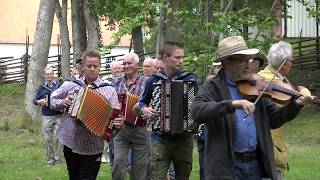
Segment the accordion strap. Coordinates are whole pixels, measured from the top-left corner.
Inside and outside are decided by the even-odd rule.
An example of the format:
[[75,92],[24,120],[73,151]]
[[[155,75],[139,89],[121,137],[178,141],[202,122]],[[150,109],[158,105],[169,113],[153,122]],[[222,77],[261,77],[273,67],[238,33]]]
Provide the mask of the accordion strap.
[[[189,72],[183,72],[178,76],[176,76],[172,79],[175,80],[182,80],[187,77],[191,75],[193,75],[193,73]],[[162,73],[164,72],[159,72],[153,75],[154,76],[158,79],[167,80],[170,78],[168,77],[164,74]],[[192,81],[194,80],[189,80]],[[196,81],[195,79],[194,81]]]
[[190,75],[193,75],[193,73],[189,72],[182,72],[180,75],[174,78],[176,80],[182,80],[186,77]]
[[54,91],[48,87],[44,86],[46,85],[41,85],[41,87],[47,90],[51,93]]
[[113,86],[109,83],[102,83],[98,86],[91,89],[97,89],[102,87],[111,86]]
[[70,79],[65,80],[65,81],[69,81],[76,84],[80,86],[84,86],[84,84],[80,81],[76,79],[76,78],[72,76]]
[[157,72],[157,73],[152,76],[154,76],[158,79],[167,80],[168,78],[166,75],[160,72]]

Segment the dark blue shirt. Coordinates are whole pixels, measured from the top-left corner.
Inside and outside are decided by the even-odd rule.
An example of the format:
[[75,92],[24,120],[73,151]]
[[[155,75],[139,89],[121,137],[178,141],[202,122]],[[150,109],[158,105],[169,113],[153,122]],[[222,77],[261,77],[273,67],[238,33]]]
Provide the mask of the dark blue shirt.
[[[153,75],[146,80],[145,87],[142,95],[139,101],[139,108],[141,109],[146,106],[148,107],[151,101],[152,97],[153,87],[153,83],[159,80],[159,78]],[[164,134],[152,133],[151,136],[151,138],[160,139],[162,140],[167,139],[179,139],[179,137],[184,136],[186,136],[184,135],[174,135]],[[196,75],[190,74],[181,79],[181,80],[188,81],[196,81],[197,79]],[[167,78],[171,79],[174,79],[180,76],[183,72],[179,70],[172,76]],[[160,73],[164,74],[166,76],[165,72],[164,71],[160,71]],[[192,135],[185,135],[187,136],[191,136]]]
[[[237,131],[236,136],[236,140],[233,146],[234,152],[238,152],[242,153],[247,152],[252,152],[256,150],[256,147],[258,143],[256,130],[254,113],[252,113],[246,117],[245,118],[246,114],[245,111],[241,109],[236,109],[235,111],[236,123],[236,129]],[[227,84],[232,100],[239,100],[244,98],[241,98],[238,90],[236,85],[230,80],[226,74],[225,75],[225,79],[226,77]]]
[[37,100],[38,100],[42,99],[47,98],[48,102],[48,106],[42,106],[42,115],[47,116],[53,116],[59,114],[60,114],[63,112],[51,110],[49,104],[50,106],[50,97],[51,93],[59,87],[59,84],[54,81],[50,84],[49,85],[46,81],[44,84],[40,85],[35,96],[33,100],[33,103],[36,105],[38,105]]

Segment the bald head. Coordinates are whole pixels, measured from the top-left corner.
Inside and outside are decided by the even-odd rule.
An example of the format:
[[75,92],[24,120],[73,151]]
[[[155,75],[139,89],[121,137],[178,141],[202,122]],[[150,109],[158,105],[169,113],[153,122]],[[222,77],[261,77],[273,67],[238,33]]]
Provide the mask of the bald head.
[[145,76],[150,76],[157,72],[156,64],[156,60],[155,59],[147,58],[146,58],[143,63],[143,71]]

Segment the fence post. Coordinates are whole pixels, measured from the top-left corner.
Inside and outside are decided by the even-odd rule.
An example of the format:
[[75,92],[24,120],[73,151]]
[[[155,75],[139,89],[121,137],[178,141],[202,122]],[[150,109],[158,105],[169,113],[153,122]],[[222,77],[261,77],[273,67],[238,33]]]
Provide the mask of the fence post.
[[317,36],[316,43],[316,51],[317,57],[316,58],[317,64],[316,68],[317,66],[317,69],[320,69],[320,35],[318,38]]
[[56,57],[58,57],[57,61],[58,65],[57,69],[58,73],[57,71],[58,74],[58,78],[59,78],[62,76],[61,67],[61,56],[63,55],[58,54],[58,56]]
[[4,67],[2,67],[1,63],[1,59],[0,62],[0,84],[3,84],[5,80],[5,71]]
[[301,46],[302,41],[301,43],[301,36],[300,36],[298,44],[298,69],[301,70],[301,59],[302,55]]
[[28,61],[29,55],[28,54],[24,54],[21,59],[23,66],[21,67],[23,67],[22,71],[24,72],[24,82],[27,83],[28,71]]

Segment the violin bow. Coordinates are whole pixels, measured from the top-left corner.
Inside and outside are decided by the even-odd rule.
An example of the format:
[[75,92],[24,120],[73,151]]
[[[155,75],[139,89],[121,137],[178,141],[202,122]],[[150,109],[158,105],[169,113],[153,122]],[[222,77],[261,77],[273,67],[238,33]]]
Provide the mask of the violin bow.
[[[262,96],[269,86],[279,72],[280,70],[287,61],[287,57],[285,55],[283,51],[283,49],[281,49],[281,51],[284,56],[283,60],[284,60],[280,66],[277,70],[275,74],[273,75],[272,79],[268,81],[266,85],[257,98],[254,103],[255,106],[259,100],[260,100]],[[250,115],[248,114],[246,114],[243,119],[244,120]]]
[[283,51],[283,49],[281,49],[281,51],[284,56],[283,60],[284,58],[284,60],[280,66],[277,70],[275,74],[273,76],[271,80],[269,80],[267,84],[262,91],[255,101],[254,104],[255,106],[256,104],[259,100],[260,100],[262,96],[269,86],[274,79],[277,74],[278,74],[280,70],[287,61],[287,57],[285,55]]

